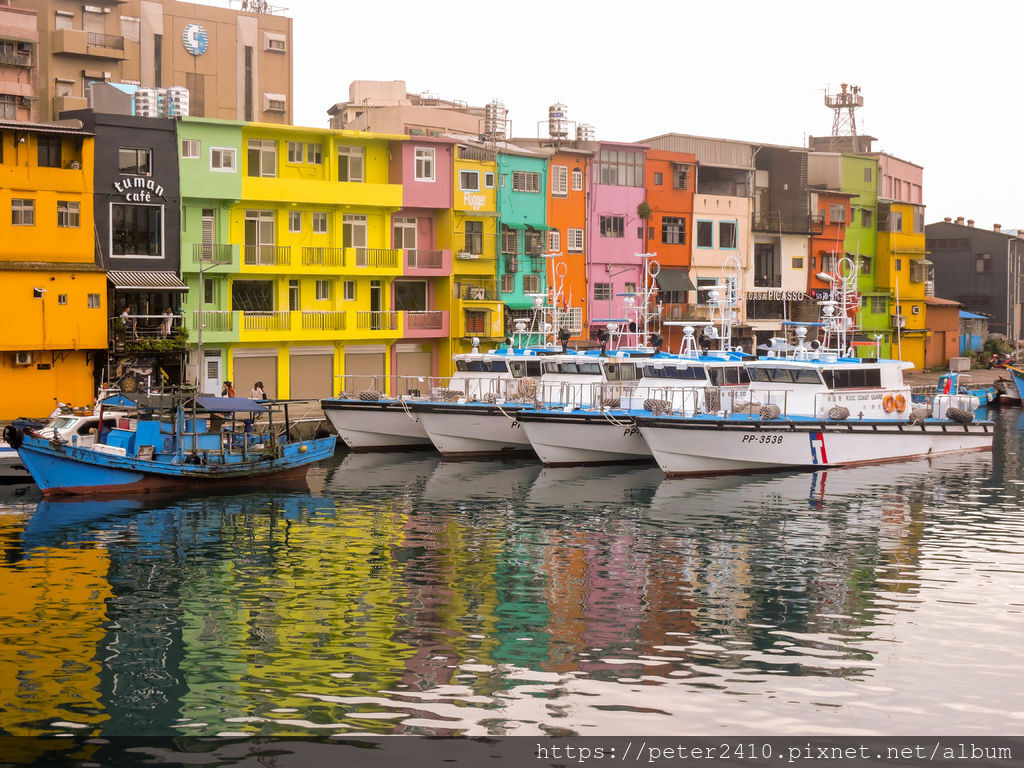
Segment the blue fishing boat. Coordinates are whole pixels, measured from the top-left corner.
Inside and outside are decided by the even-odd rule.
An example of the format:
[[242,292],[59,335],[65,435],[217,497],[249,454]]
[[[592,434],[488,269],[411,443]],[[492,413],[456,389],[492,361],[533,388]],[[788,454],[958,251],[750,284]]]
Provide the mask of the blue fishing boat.
[[[302,440],[292,438],[286,402],[173,394],[107,398],[98,404],[99,422],[104,426],[94,440],[65,439],[59,434],[8,426],[4,432],[5,441],[14,448],[44,495],[147,493],[164,490],[195,490],[249,482],[256,478],[304,475],[310,464],[333,455],[335,436]],[[105,409],[116,410],[118,417],[112,427],[105,426],[102,414]],[[273,419],[283,411],[284,418]]]
[[934,391],[920,393],[914,392],[911,400],[918,405],[931,405],[936,395],[964,395],[975,398],[976,402],[971,402],[971,410],[987,406],[995,401],[998,396],[998,391],[996,387],[973,387],[969,385],[970,375],[959,372],[949,371],[940,376]]
[[1022,394],[1024,394],[1024,370],[1012,366],[1006,365],[1003,367],[1011,374],[1013,387],[1007,387],[1005,394],[1008,400],[1014,400],[1020,403]]

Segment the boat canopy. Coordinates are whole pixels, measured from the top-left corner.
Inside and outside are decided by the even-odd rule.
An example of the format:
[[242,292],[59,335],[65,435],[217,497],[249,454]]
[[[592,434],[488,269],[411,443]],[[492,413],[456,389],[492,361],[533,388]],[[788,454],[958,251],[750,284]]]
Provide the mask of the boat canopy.
[[255,412],[262,413],[268,410],[265,405],[249,398],[237,398],[206,396],[195,396],[196,405],[207,411],[222,413],[247,412]]

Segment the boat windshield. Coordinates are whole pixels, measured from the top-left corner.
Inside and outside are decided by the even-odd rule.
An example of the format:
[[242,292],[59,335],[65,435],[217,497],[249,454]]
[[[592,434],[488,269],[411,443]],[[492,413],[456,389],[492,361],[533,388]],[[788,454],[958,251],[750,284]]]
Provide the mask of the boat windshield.
[[736,366],[734,367],[714,367],[709,369],[712,384],[716,386],[745,385],[749,383],[750,379],[744,366]]
[[819,385],[823,383],[818,371],[810,369],[759,367],[751,367],[747,369],[751,381],[765,383],[808,384]]
[[58,417],[49,422],[46,427],[48,429],[63,430],[72,426],[76,423],[77,419],[72,417]]
[[550,362],[545,364],[545,373],[556,373],[566,375],[601,375],[601,367],[599,363],[595,362]]
[[702,365],[690,366],[682,366],[666,365],[662,367],[657,367],[654,365],[647,365],[644,369],[644,375],[653,378],[663,378],[696,381],[707,381],[707,374],[705,369]]
[[881,388],[881,371],[877,368],[856,369],[847,370],[826,370],[822,371],[825,383],[830,389],[848,389]]
[[540,361],[534,360],[516,360],[508,362],[513,378],[521,378],[525,376],[537,377],[542,374]]
[[508,368],[505,361],[501,360],[456,360],[456,370],[462,372],[478,372],[489,373],[487,372],[500,373],[507,372]]

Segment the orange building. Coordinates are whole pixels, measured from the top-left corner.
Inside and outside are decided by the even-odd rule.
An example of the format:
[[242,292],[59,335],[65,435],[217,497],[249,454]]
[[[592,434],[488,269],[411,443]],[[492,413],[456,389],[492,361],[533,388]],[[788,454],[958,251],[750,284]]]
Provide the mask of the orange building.
[[[657,277],[663,320],[670,320],[675,315],[682,315],[681,306],[687,304],[688,292],[695,290],[688,273],[691,262],[693,212],[693,193],[696,158],[694,154],[660,150],[649,150],[646,155],[645,174],[646,201],[651,210],[647,223],[645,251],[654,255],[661,270]],[[662,332],[667,350],[678,349],[681,330],[664,326]]]
[[817,276],[822,273],[832,274],[837,272],[839,260],[845,255],[846,224],[850,221],[851,211],[850,200],[856,195],[830,190],[811,190],[812,233],[808,241],[809,254],[808,293],[831,289],[831,284]]
[[548,252],[562,255],[548,259],[548,285],[562,292],[558,302],[566,311],[564,327],[569,327],[574,339],[587,337],[586,331],[588,320],[586,305],[587,288],[586,277],[587,249],[586,234],[588,163],[592,162],[592,152],[563,147],[554,148],[549,160],[549,183],[547,204]]

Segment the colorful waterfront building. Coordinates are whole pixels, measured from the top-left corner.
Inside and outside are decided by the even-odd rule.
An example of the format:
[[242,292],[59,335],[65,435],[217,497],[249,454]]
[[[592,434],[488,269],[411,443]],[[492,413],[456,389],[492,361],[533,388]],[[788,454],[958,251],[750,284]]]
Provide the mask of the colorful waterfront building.
[[98,354],[107,347],[107,304],[104,272],[94,261],[93,171],[94,141],[91,133],[64,125],[0,121],[0,168],[4,169],[0,190],[0,208],[7,212],[0,216],[0,280],[5,298],[0,321],[5,330],[0,339],[0,419],[48,415],[58,401],[91,407],[97,391],[93,368]]
[[[513,322],[520,320],[530,323],[534,318],[535,298],[547,296],[547,265],[544,255],[547,251],[546,195],[548,170],[547,153],[519,148],[503,142],[497,147],[498,183],[497,193],[501,249],[499,296],[505,306],[507,315]],[[548,340],[541,335],[531,339],[531,343],[542,343]],[[513,329],[506,326],[505,333],[511,333]]]
[[627,296],[635,296],[637,289],[643,282],[645,234],[644,222],[638,212],[645,199],[644,165],[647,146],[642,144],[599,141],[595,147],[596,161],[590,167],[587,241],[589,245],[587,312],[591,337],[595,339],[597,331],[611,323],[620,324],[627,320]]
[[450,321],[451,334],[448,352],[452,354],[471,351],[475,341],[482,347],[493,347],[504,339],[503,303],[499,299],[497,284],[498,228],[497,193],[496,189],[498,166],[496,150],[461,140],[456,146],[453,162],[453,193],[452,208],[441,216],[443,230],[438,233],[438,247],[453,251]]
[[[693,221],[693,191],[696,173],[696,154],[653,149],[647,152],[645,167],[646,202],[650,208],[644,249],[658,264],[657,283],[659,288],[658,301],[661,305],[663,320],[681,319],[686,302],[687,293],[695,288],[688,275],[691,264]],[[677,349],[681,340],[681,329],[676,326],[663,326],[661,333],[667,349]]]
[[851,208],[850,204],[851,194],[824,188],[811,190],[810,197],[812,214],[816,220],[817,226],[808,239],[808,250],[809,262],[807,290],[810,294],[820,295],[828,292],[833,288],[834,278],[840,275],[842,260],[845,256],[846,226],[850,218]]
[[342,388],[384,387],[392,372],[391,346],[403,337],[400,314],[394,310],[393,282],[403,274],[403,252],[392,247],[392,214],[403,206],[402,185],[392,179],[389,161],[394,144],[406,140],[403,136],[187,118],[181,121],[178,135],[190,153],[199,152],[192,170],[182,158],[182,251],[193,250],[192,260],[183,257],[183,271],[190,288],[190,312],[201,312],[189,341],[197,347],[192,369],[206,391],[215,391],[219,382],[231,379],[237,392],[247,392],[257,380],[272,397],[318,398],[336,394]]

